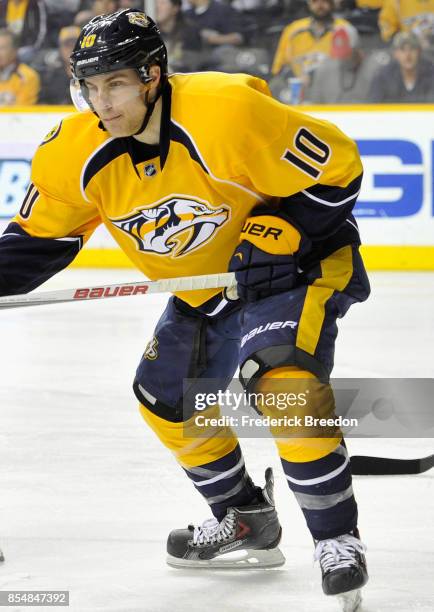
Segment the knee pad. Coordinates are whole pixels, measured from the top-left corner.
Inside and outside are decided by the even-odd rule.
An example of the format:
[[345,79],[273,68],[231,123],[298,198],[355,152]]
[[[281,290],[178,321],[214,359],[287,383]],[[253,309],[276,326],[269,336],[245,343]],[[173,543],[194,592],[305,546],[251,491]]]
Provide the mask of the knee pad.
[[311,373],[318,379],[325,384],[329,382],[329,374],[327,368],[314,357],[305,351],[295,346],[285,344],[285,345],[270,346],[254,353],[247,358],[240,367],[240,379],[246,391],[249,392],[254,388],[258,380],[262,378],[266,373],[279,368],[295,366],[300,369]]
[[335,449],[341,441],[342,435],[339,429],[334,425],[324,425],[319,421],[331,419],[335,416],[334,410],[335,406],[333,392],[329,384],[321,381],[311,372],[301,369],[296,366],[271,369],[263,375],[255,385],[255,399],[259,400],[256,407],[259,412],[273,419],[270,430],[276,442],[281,458],[293,462],[314,461],[327,455]]
[[[332,387],[327,383],[323,383],[312,373],[294,366],[288,366],[280,368],[276,368],[265,373],[256,383],[254,393],[250,394],[256,402],[257,409],[263,414],[279,417],[281,415],[297,417],[304,423],[300,426],[295,428],[294,434],[298,435],[312,426],[313,438],[326,424],[321,424],[318,428],[312,419],[326,419],[334,417],[335,402]],[[310,417],[306,419],[301,417]]]

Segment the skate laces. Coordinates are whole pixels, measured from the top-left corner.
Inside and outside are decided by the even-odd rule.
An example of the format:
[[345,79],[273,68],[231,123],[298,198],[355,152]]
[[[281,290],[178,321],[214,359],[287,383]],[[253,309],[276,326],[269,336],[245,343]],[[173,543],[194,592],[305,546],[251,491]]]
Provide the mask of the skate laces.
[[198,546],[223,542],[233,535],[236,522],[235,513],[228,513],[220,523],[214,518],[208,519],[200,526],[194,527],[193,538],[193,545]]
[[314,554],[314,561],[319,561],[324,572],[346,567],[350,567],[357,564],[356,553],[363,554],[366,550],[366,546],[357,538],[350,534],[346,534],[335,538],[321,540],[317,542]]

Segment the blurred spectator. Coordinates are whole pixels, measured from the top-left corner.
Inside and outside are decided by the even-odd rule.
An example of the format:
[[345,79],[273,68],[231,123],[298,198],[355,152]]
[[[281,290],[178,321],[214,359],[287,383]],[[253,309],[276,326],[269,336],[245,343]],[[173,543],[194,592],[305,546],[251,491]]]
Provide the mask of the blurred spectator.
[[44,43],[44,47],[49,48],[57,48],[59,32],[61,28],[73,23],[76,13],[79,11],[83,4],[82,0],[44,0],[47,10],[47,35]]
[[360,47],[360,41],[357,31],[353,28],[337,29],[333,36],[331,51],[331,58],[327,58],[317,69],[314,74],[312,84],[305,94],[305,101],[319,104],[362,103],[367,101],[371,84],[375,74],[378,70],[378,66],[373,56],[366,58]]
[[38,73],[28,66],[19,62],[17,41],[14,35],[8,29],[0,29],[0,106],[29,105],[36,104],[40,87],[40,81]]
[[[249,47],[251,46],[266,49],[268,54],[275,47],[284,25],[287,20],[284,14],[284,4],[291,5],[291,18],[294,18],[293,0],[233,0],[230,4],[231,7],[241,13],[243,17],[243,31]],[[304,3],[306,0],[300,0]]]
[[32,51],[42,46],[47,32],[47,17],[46,8],[43,0],[0,0],[0,28],[6,28],[12,32],[16,38],[21,57],[30,57]]
[[201,49],[201,41],[199,30],[186,20],[181,10],[182,0],[157,0],[156,5],[156,20],[168,50],[170,72],[179,71],[192,71],[198,68],[200,57],[197,52]]
[[210,47],[215,47],[223,45],[239,46],[243,44],[244,40],[242,15],[237,11],[229,6],[213,0],[190,0],[192,8],[186,11],[186,18],[199,29],[202,40],[204,44]]
[[259,9],[266,9],[274,7],[280,5],[280,0],[233,0],[230,4],[234,9],[242,11],[249,11]]
[[76,13],[80,9],[82,4],[82,0],[44,0],[48,11],[49,12],[63,11],[64,10],[70,13]]
[[380,10],[384,4],[384,0],[344,0],[341,2],[335,0],[335,9],[341,17],[345,18],[357,29],[359,34],[364,38],[363,45],[365,49],[367,44],[370,48],[382,46],[379,27],[378,21]]
[[347,9],[354,9],[358,8],[363,9],[379,9],[384,5],[384,0],[335,0],[335,7],[336,11],[341,11]]
[[376,9],[381,9],[384,3],[384,0],[355,0],[355,4],[357,8]]
[[370,101],[380,103],[423,103],[434,102],[434,65],[423,57],[421,42],[415,34],[410,32],[401,32],[395,36],[393,43],[393,52],[394,62],[383,68],[379,71],[373,81],[370,92]]
[[78,12],[74,20],[74,24],[79,26],[80,28],[97,15],[108,14],[115,12],[119,8],[119,4],[118,0],[94,0],[91,4],[91,8],[87,10],[83,10]]
[[263,3],[263,0],[233,0],[230,4],[231,6],[237,10],[252,10],[260,8]]
[[333,33],[337,28],[352,27],[346,20],[333,16],[334,0],[307,0],[310,16],[305,18],[294,21],[283,30],[275,56],[272,68],[272,74],[276,75],[283,70],[298,77],[309,76],[324,59],[330,56]]
[[62,105],[71,104],[70,91],[70,81],[72,77],[70,67],[70,57],[81,29],[77,26],[68,26],[60,29],[58,40],[58,52],[53,59],[52,55],[48,55],[49,63],[41,72],[42,76],[40,103],[45,104]]
[[118,8],[121,9],[132,8],[136,9],[143,10],[144,4],[143,0],[119,0],[118,4]]
[[402,31],[415,31],[422,38],[434,33],[434,0],[384,0],[383,6],[379,16],[379,23],[382,39],[387,42],[393,37],[395,33]]

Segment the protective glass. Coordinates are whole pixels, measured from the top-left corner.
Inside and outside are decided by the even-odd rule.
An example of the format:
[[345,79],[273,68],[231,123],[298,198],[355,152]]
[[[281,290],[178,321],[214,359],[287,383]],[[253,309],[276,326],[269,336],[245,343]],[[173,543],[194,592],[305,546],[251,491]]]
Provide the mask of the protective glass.
[[123,105],[138,97],[143,98],[145,90],[143,83],[138,81],[134,84],[130,84],[124,79],[120,78],[120,80],[115,79],[111,80],[106,83],[100,83],[96,86],[87,86],[76,79],[72,79],[70,83],[70,92],[73,103],[76,109],[81,112],[97,110],[102,107],[118,107]]
[[80,83],[77,79],[70,79],[70,93],[72,101],[75,107],[78,111],[83,112],[91,110],[90,106],[83,93]]

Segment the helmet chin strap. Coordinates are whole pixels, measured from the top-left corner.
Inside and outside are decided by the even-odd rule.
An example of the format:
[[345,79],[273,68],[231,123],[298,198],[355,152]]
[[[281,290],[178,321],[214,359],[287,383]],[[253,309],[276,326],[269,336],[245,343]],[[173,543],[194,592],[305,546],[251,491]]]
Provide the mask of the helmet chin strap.
[[145,92],[145,97],[144,102],[147,108],[143,121],[138,131],[133,134],[134,136],[143,133],[147,126],[149,122],[156,103],[160,95],[161,91],[158,91],[156,98],[151,102],[149,102],[149,90]]

